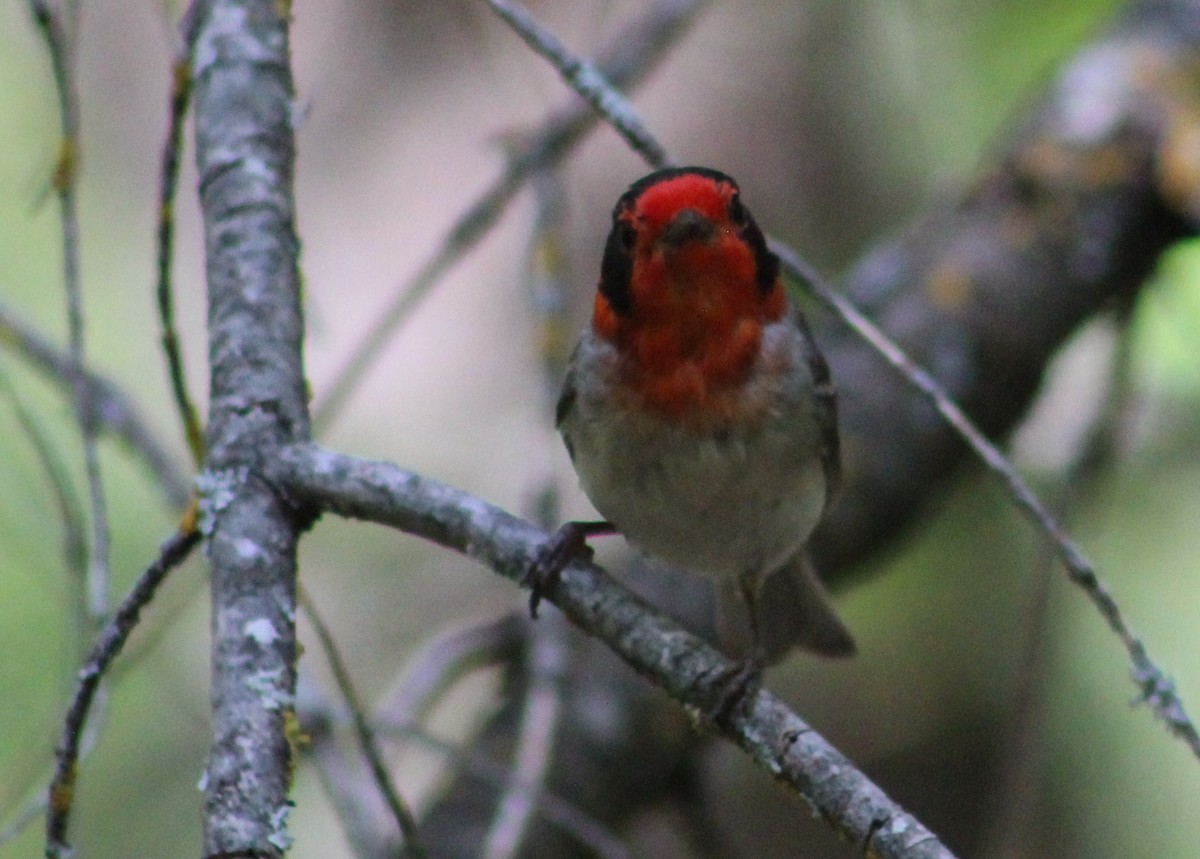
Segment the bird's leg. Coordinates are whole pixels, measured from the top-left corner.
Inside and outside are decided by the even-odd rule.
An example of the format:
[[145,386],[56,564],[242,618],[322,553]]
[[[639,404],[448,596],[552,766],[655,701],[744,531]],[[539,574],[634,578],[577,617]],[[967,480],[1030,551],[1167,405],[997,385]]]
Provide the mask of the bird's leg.
[[764,668],[767,662],[767,652],[762,643],[758,612],[758,601],[760,578],[757,573],[745,573],[738,577],[738,589],[746,605],[751,633],[751,646],[749,650],[738,655],[734,664],[715,679],[714,684],[717,688],[714,702],[705,715],[712,724],[725,724],[739,705],[758,691],[761,686]]
[[605,535],[616,533],[616,529],[609,521],[568,521],[560,527],[522,577],[520,583],[530,589],[529,610],[532,618],[537,619],[539,605],[543,595],[555,585],[563,569],[574,559],[590,560],[593,552],[587,541],[589,537]]

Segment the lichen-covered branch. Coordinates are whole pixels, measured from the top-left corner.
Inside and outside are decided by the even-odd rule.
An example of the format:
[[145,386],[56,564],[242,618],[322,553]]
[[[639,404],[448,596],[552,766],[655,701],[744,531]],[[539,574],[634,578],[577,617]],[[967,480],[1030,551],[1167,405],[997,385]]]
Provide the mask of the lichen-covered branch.
[[287,5],[268,0],[209,0],[196,4],[193,58],[196,152],[205,232],[211,389],[204,467],[199,479],[202,523],[212,570],[212,744],[203,782],[205,797],[204,855],[281,857],[291,844],[286,825],[292,774],[295,682],[296,544],[303,522],[261,474],[280,446],[309,437],[302,363],[302,325],[293,196],[294,137]]
[[[301,503],[347,516],[390,525],[461,552],[511,579],[520,580],[550,538],[538,528],[469,494],[387,463],[354,458],[307,443],[280,449],[267,474]],[[801,793],[838,832],[876,857],[951,857],[951,853],[918,821],[894,803],[854,765],[768,691],[755,692],[727,718],[714,725],[780,781]],[[679,703],[699,713],[712,712],[728,693],[727,680],[738,668],[716,650],[669,620],[593,565],[577,562],[569,566],[545,594],[573,623],[601,640],[637,671],[667,691]]]

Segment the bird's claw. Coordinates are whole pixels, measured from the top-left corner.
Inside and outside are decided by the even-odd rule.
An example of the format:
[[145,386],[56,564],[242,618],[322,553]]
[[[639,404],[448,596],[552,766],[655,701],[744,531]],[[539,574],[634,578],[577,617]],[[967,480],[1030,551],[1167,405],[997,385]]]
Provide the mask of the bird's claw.
[[563,569],[574,560],[590,560],[594,553],[586,539],[594,532],[593,523],[565,522],[549,541],[521,578],[521,584],[530,589],[529,606],[530,616],[535,620],[538,616],[538,608],[544,595],[556,585]]
[[730,719],[738,708],[761,689],[765,662],[765,654],[757,650],[719,673],[711,682],[713,688],[711,703],[702,711],[701,716],[708,724],[719,727],[727,727]]

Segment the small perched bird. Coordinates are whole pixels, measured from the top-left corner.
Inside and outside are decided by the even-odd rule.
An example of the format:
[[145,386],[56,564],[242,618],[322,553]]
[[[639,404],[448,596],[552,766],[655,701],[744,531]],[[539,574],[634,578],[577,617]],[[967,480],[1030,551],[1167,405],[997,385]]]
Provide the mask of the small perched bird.
[[591,535],[618,530],[634,546],[667,563],[714,579],[718,588],[718,635],[721,648],[732,656],[761,664],[777,660],[794,646],[825,655],[850,655],[855,645],[802,551],[835,490],[840,469],[835,397],[827,365],[780,283],[779,264],[729,176],[708,168],[686,167],[659,170],[634,183],[617,201],[603,258],[592,321],[572,355],[557,409],[557,423],[585,492],[607,523],[567,523],[557,537],[558,566]]

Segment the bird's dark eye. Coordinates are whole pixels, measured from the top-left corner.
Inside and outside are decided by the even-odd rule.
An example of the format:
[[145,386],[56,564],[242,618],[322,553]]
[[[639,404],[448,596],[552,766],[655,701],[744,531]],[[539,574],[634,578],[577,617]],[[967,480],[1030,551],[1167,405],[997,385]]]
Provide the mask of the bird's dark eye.
[[747,213],[745,208],[742,204],[739,194],[735,192],[730,201],[728,207],[728,213],[731,220],[738,225],[742,225],[746,223],[747,219]]

